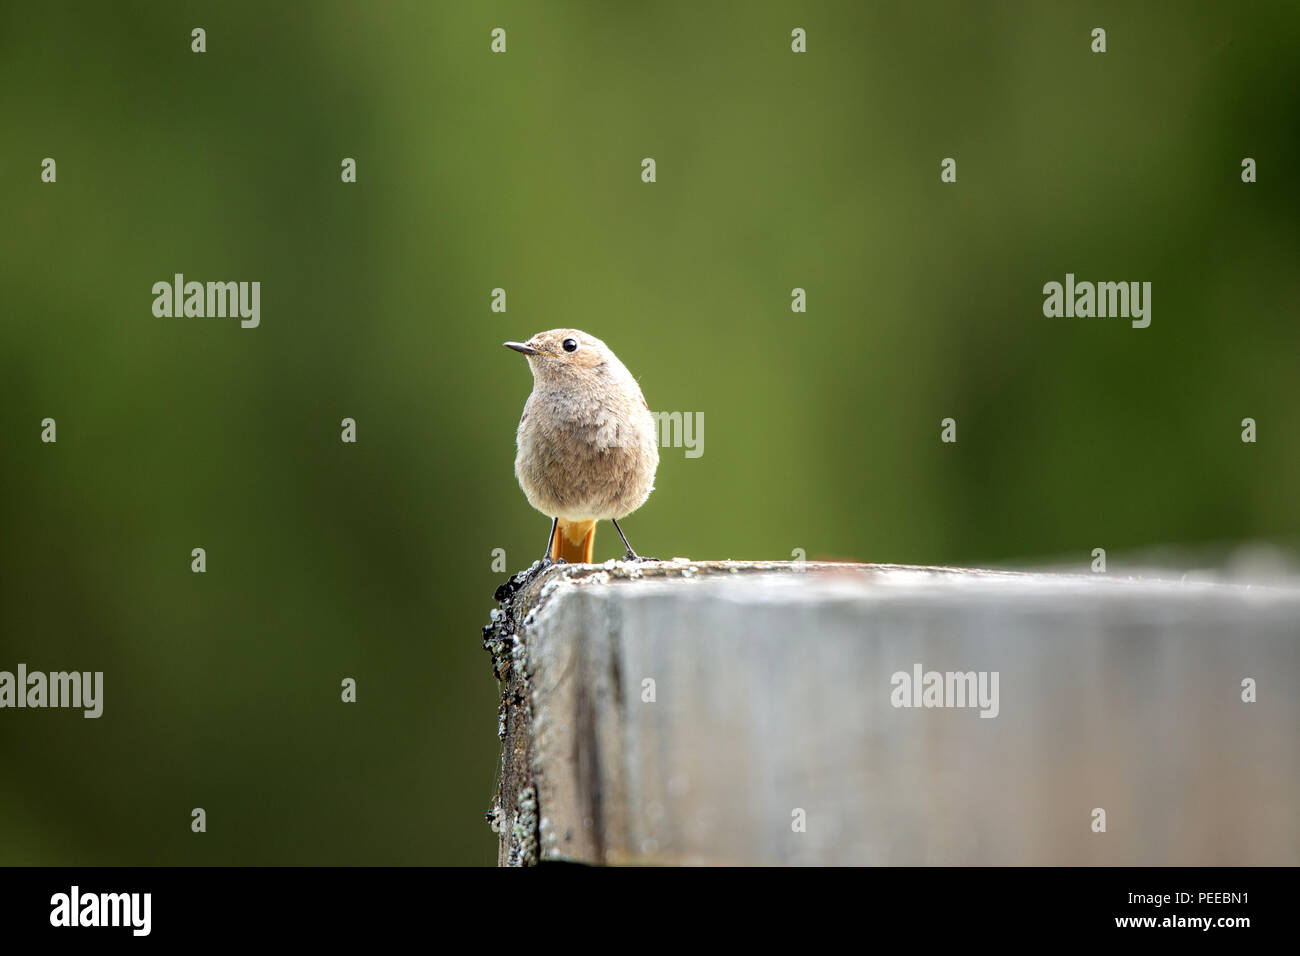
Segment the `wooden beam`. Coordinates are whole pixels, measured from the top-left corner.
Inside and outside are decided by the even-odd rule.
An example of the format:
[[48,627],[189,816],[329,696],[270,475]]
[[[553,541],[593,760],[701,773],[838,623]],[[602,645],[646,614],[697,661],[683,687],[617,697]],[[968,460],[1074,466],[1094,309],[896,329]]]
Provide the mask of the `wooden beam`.
[[871,565],[680,561],[557,567],[498,590],[501,605],[484,635],[502,686],[500,786],[492,818],[503,866],[558,860],[610,864],[1080,864],[1173,865],[1300,864],[1300,703],[1300,590],[1113,578]]

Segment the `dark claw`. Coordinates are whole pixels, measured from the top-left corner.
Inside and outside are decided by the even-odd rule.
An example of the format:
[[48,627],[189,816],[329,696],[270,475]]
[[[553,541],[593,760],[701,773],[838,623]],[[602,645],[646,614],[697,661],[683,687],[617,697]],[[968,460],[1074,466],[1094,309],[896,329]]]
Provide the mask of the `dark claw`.
[[529,568],[512,575],[508,580],[497,588],[494,595],[495,599],[499,602],[510,599],[538,575],[543,573],[553,565],[568,563],[561,559],[555,560],[547,556],[539,561]]

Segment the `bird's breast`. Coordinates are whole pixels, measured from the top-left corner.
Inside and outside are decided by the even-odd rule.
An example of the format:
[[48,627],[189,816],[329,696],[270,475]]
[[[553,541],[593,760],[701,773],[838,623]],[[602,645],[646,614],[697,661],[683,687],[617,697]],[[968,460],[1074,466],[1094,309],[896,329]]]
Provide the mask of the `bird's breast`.
[[567,518],[620,517],[639,507],[652,488],[658,457],[654,420],[638,394],[635,403],[575,402],[568,396],[534,392],[526,405],[518,430],[516,473],[524,492],[537,510]]

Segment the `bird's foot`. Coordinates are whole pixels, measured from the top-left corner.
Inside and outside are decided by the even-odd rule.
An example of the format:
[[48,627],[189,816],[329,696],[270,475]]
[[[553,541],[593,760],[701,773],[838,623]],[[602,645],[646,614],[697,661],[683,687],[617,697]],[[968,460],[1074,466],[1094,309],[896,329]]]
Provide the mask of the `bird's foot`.
[[528,580],[532,580],[535,577],[544,573],[549,569],[555,566],[567,564],[564,558],[552,558],[548,555],[545,555],[535,563],[527,572]]
[[521,590],[535,578],[553,566],[568,563],[563,559],[552,559],[548,555],[537,561],[528,568],[513,575],[503,584],[497,588],[494,596],[498,602],[511,598],[516,593]]
[[629,562],[658,562],[660,559],[652,557],[638,555],[634,551],[628,550],[623,560]]

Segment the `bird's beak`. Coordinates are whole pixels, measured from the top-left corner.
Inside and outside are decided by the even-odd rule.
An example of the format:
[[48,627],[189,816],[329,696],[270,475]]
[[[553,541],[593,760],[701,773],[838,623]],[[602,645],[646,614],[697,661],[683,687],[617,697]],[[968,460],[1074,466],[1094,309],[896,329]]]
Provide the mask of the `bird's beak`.
[[528,356],[541,354],[538,350],[524,343],[514,342],[504,342],[504,346]]

